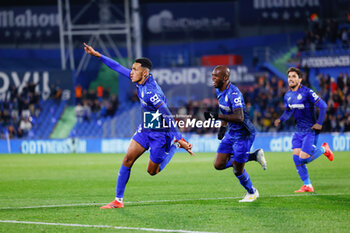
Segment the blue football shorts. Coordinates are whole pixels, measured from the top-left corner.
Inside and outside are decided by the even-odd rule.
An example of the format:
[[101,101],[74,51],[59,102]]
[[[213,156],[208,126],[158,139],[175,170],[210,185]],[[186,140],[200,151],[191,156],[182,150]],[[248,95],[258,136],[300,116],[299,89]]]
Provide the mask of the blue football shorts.
[[249,157],[250,150],[255,138],[255,134],[253,134],[246,136],[234,137],[229,134],[229,132],[228,131],[225,135],[225,136],[219,145],[217,152],[218,153],[225,153],[232,154],[235,161],[241,163],[245,163],[248,161]]
[[172,142],[173,138],[173,134],[168,132],[158,131],[143,130],[139,128],[136,132],[132,138],[134,140],[140,144],[141,146],[147,150],[150,148],[150,157],[151,161],[157,164],[159,164],[164,160],[167,155],[166,152],[168,152],[170,149]]
[[314,131],[310,131],[312,132],[296,132],[293,137],[292,140],[292,149],[299,148],[301,148],[301,152],[302,151],[310,155],[312,155],[314,149],[317,143],[319,134]]

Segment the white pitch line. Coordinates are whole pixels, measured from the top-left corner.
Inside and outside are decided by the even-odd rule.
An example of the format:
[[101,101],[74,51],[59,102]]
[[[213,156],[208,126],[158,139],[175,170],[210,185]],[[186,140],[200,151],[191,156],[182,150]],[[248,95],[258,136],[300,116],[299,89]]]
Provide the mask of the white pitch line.
[[159,232],[169,232],[190,233],[214,233],[216,232],[212,232],[192,231],[185,230],[167,229],[163,229],[147,228],[127,227],[123,227],[104,225],[97,225],[77,224],[60,223],[40,222],[22,221],[12,220],[0,220],[0,223],[11,223],[24,224],[41,225],[62,226],[78,227],[97,228],[107,228],[123,230],[133,230]]
[[[127,204],[133,204],[152,203],[173,202],[193,201],[210,200],[222,200],[235,199],[239,199],[243,197],[241,196],[239,197],[227,197],[205,198],[189,199],[167,200],[152,200],[144,201],[126,202],[123,203]],[[0,207],[0,210],[13,209],[26,209],[45,208],[64,207],[85,206],[103,205],[107,203],[77,203],[75,204],[71,204],[49,205],[36,206],[18,207]],[[263,198],[280,197],[293,197],[312,196],[333,196],[346,195],[350,195],[350,194],[346,193],[336,193],[324,194],[306,193],[304,194],[296,194],[276,195],[272,195],[260,196],[259,199]]]

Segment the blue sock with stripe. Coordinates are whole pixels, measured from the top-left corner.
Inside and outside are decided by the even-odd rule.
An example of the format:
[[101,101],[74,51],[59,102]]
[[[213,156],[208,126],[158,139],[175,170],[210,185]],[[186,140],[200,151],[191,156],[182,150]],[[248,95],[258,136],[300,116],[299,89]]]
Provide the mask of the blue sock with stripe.
[[325,151],[326,150],[322,147],[315,148],[317,147],[315,147],[310,157],[305,159],[300,158],[301,163],[306,164],[311,162],[321,156]]
[[119,170],[117,181],[116,190],[116,197],[119,198],[123,198],[126,185],[129,179],[130,175],[131,168],[127,167],[123,165],[121,165],[121,167]]
[[162,171],[170,161],[175,153],[175,152],[177,148],[175,145],[172,145],[168,153],[167,154],[167,155],[163,161],[160,165],[160,171]]
[[255,188],[254,188],[250,179],[250,177],[248,173],[247,173],[245,169],[244,170],[242,174],[243,175],[236,176],[239,180],[241,184],[248,192],[248,193],[253,194],[255,192]]
[[301,180],[303,181],[304,185],[308,185],[311,184],[311,180],[310,182],[308,171],[306,165],[304,164],[300,161],[300,157],[296,155],[293,155],[293,159],[298,173]]

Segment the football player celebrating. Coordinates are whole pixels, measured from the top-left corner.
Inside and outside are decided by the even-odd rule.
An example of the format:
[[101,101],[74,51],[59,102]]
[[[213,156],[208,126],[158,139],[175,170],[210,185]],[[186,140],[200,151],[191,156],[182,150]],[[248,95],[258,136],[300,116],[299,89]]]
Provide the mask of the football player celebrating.
[[[150,72],[152,65],[151,61],[147,58],[139,58],[134,61],[131,70],[122,66],[117,62],[103,55],[96,51],[90,46],[84,43],[85,52],[93,56],[100,58],[108,67],[129,78],[132,82],[136,84],[137,92],[143,110],[149,112],[157,112],[153,115],[162,115],[168,125],[168,130],[162,130],[148,129],[140,126],[132,138],[121,166],[119,170],[116,187],[116,196],[115,200],[108,204],[101,207],[101,209],[120,208],[124,208],[123,198],[126,185],[130,176],[131,169],[134,163],[144,152],[150,148],[150,158],[147,170],[150,175],[155,175],[165,168],[173,156],[178,147],[183,148],[193,155],[191,150],[192,145],[184,140],[181,134],[175,124],[166,102],[166,98],[161,89]],[[175,143],[172,142],[175,136]]]
[[[266,169],[266,161],[262,150],[260,149],[250,155],[251,147],[255,138],[256,131],[254,126],[249,119],[246,109],[243,97],[238,88],[229,81],[230,71],[228,67],[220,65],[220,66],[215,67],[212,73],[212,79],[213,85],[216,89],[216,93],[220,109],[223,114],[219,114],[215,112],[205,112],[204,115],[206,119],[220,120],[228,124],[228,130],[225,134],[219,146],[214,163],[214,167],[219,170],[225,169],[232,166],[235,175],[247,192],[243,199],[238,202],[253,202],[259,197],[259,193],[252,183],[249,175],[244,168],[246,162],[259,158],[258,162]],[[219,135],[219,140],[223,135],[223,131],[220,130]]]
[[[294,135],[292,141],[293,159],[300,178],[304,184],[300,189],[295,191],[297,193],[310,192],[314,192],[314,189],[311,183],[306,165],[316,159],[323,154],[331,161],[333,160],[333,154],[327,142],[323,143],[321,147],[316,147],[319,133],[322,128],[322,124],[324,120],[327,109],[327,104],[312,90],[302,85],[302,72],[297,68],[292,67],[287,70],[288,78],[288,83],[290,90],[285,94],[284,99],[285,110],[281,117],[275,120],[274,124],[277,128],[280,123],[289,119],[292,114],[295,118],[297,131]],[[315,111],[315,106],[319,107],[319,116],[316,122]]]

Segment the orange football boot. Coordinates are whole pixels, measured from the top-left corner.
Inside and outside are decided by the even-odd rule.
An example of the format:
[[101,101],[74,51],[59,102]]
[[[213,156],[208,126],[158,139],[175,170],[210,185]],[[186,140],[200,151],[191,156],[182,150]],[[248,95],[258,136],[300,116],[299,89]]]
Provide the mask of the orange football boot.
[[309,187],[305,185],[303,185],[299,190],[293,191],[296,193],[312,192],[314,192],[314,188],[313,187]]
[[124,208],[124,204],[123,202],[119,202],[116,200],[113,201],[108,204],[104,206],[100,207],[100,209],[105,209],[120,208]]
[[327,144],[326,142],[322,144],[322,148],[323,146],[325,150],[324,155],[331,161],[333,161],[334,157],[333,153],[330,148],[328,144],[328,142]]

